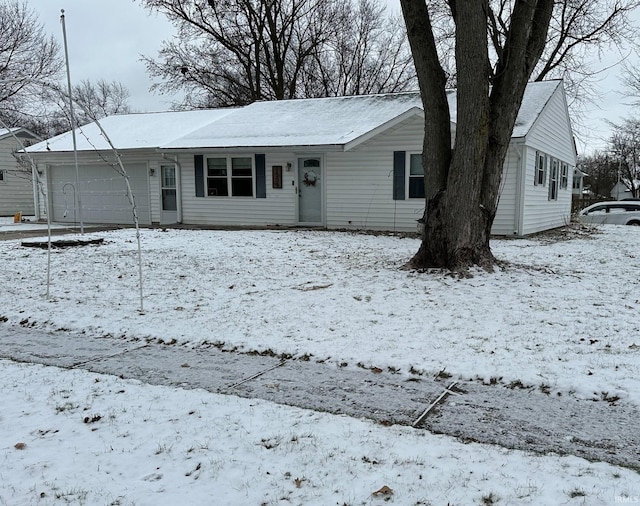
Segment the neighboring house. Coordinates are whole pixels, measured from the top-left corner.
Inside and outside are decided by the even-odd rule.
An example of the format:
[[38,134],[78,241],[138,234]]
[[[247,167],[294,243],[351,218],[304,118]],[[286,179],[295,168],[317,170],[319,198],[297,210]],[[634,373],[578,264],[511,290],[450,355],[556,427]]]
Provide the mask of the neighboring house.
[[[21,164],[13,154],[22,149],[22,145],[27,146],[42,140],[24,128],[13,128],[9,129],[0,128],[0,216],[12,216],[19,212],[26,216],[35,214],[34,201],[34,187],[31,167]],[[16,141],[17,136],[20,142]]]
[[[133,189],[141,223],[210,225],[215,226],[312,226],[340,229],[414,231],[425,206],[421,160],[424,118],[419,92],[397,94],[258,102],[241,108],[124,115],[105,118],[100,123],[119,152]],[[576,157],[565,95],[561,80],[528,84],[506,159],[498,210],[492,232],[501,235],[524,235],[564,225],[570,220],[572,180]],[[101,223],[131,223],[131,208],[125,196],[124,180],[115,168],[114,155],[95,123],[77,129],[78,166],[83,221]],[[71,135],[70,131],[28,149],[47,176],[51,214],[53,221],[77,221],[76,180]],[[455,90],[448,93],[453,121],[451,127],[455,131]]]
[[579,198],[584,197],[585,193],[584,179],[589,176],[578,168],[574,168],[573,175],[573,180],[572,191],[573,195]]
[[[630,189],[631,185],[628,179],[627,181],[618,181],[611,190],[610,195],[613,199],[618,200],[633,198],[633,195]],[[640,189],[640,180],[634,180],[632,183],[635,189]]]

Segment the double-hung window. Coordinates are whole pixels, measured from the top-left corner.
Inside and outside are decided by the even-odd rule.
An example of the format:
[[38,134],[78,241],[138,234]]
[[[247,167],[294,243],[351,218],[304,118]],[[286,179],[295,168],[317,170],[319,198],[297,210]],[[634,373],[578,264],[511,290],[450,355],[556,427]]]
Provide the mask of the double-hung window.
[[248,157],[241,158],[231,158],[231,178],[232,196],[253,196],[253,169],[252,158]]
[[208,196],[215,196],[250,197],[254,196],[254,178],[253,157],[229,157],[209,157],[206,161],[206,188]]
[[409,176],[409,193],[408,191],[409,198],[425,198],[424,174],[424,170],[422,162],[422,153],[413,154],[409,154],[408,159],[409,168],[408,172]]
[[4,170],[0,170],[0,183],[5,182]]
[[536,150],[535,175],[534,184],[537,185],[544,186],[546,182],[547,158],[545,154]]
[[567,189],[568,187],[568,180],[569,168],[568,164],[563,162],[561,165],[560,187],[562,189]]
[[559,160],[551,158],[551,163],[550,175],[549,184],[549,189],[548,200],[557,200],[558,188],[559,164]]

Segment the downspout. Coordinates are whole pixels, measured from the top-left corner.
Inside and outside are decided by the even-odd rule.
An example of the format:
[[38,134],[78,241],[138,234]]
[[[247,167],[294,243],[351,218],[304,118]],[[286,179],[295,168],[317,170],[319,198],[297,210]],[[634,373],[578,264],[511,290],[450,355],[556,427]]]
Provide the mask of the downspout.
[[[31,174],[32,188],[34,207],[34,215],[37,222],[42,218],[40,212],[41,205],[40,204],[40,197],[38,189],[41,181],[38,173],[36,163],[27,155],[26,157],[31,167]],[[18,153],[14,154],[14,156],[17,160],[24,163],[25,155]]]
[[47,198],[45,203],[46,207],[46,216],[53,218],[53,207],[54,209],[52,198],[51,196],[53,192],[52,193],[51,170],[51,165],[47,163],[44,170],[46,187],[46,192]]
[[[176,201],[177,223],[182,225],[182,196],[181,185],[182,165],[178,160],[178,156],[176,155],[174,160],[161,152],[161,157],[166,160],[175,164],[177,168],[176,179]],[[161,173],[159,177],[162,177]],[[159,196],[162,198],[162,195]]]

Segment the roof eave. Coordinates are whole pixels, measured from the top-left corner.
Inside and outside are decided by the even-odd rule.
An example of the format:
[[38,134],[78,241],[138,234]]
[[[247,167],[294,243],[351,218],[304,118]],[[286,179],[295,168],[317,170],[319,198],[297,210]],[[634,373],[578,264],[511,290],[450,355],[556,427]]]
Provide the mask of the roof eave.
[[173,147],[167,146],[156,148],[156,152],[165,153],[200,154],[204,152],[257,152],[264,153],[281,152],[285,151],[289,152],[304,151],[329,152],[327,151],[335,152],[344,151],[344,144],[299,144],[295,145],[262,145],[252,146],[248,145],[244,146],[202,146],[180,147]]

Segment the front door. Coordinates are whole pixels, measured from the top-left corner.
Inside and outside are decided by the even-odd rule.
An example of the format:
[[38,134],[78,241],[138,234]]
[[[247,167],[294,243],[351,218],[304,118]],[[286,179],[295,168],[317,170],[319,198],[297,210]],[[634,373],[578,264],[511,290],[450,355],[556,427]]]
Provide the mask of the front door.
[[317,157],[310,157],[308,158],[299,158],[298,163],[298,220],[299,224],[320,225],[323,223],[322,204],[322,173],[321,158]]
[[176,179],[176,169],[174,165],[163,165],[160,167],[161,175],[161,215],[160,220],[161,224],[172,224],[177,222],[177,202]]

